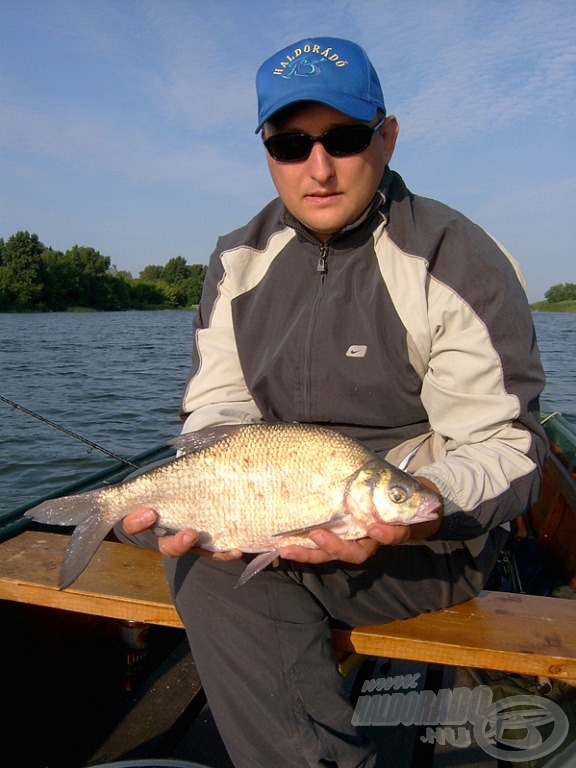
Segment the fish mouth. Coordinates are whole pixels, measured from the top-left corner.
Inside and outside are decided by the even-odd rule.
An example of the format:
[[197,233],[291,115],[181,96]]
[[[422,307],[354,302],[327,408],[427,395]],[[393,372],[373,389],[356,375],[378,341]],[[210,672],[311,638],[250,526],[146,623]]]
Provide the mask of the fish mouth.
[[438,513],[442,506],[442,500],[437,497],[434,493],[432,496],[426,499],[418,509],[417,514],[427,520],[437,519]]
[[373,511],[373,516],[376,522],[391,525],[409,525],[422,522],[429,522],[438,519],[438,513],[442,506],[442,502],[435,494],[433,497],[425,498],[411,515],[404,516],[400,519],[390,521],[384,520],[376,510]]

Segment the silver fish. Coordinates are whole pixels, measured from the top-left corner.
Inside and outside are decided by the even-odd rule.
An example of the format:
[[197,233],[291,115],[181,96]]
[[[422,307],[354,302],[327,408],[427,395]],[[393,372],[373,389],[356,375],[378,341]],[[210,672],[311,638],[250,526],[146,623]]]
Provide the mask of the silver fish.
[[239,583],[243,583],[275,559],[281,546],[294,543],[313,548],[317,547],[306,534],[315,528],[328,527],[347,540],[366,536],[366,527],[376,521],[405,525],[436,519],[440,503],[438,497],[409,475],[371,453],[361,443],[330,428],[294,423],[230,425],[184,434],[169,442],[182,454],[162,464],[132,475],[121,483],[76,495],[48,500],[27,511],[26,516],[38,522],[53,525],[76,526],[64,558],[59,581],[61,590],[73,583],[87,565],[105,536],[126,514],[147,505],[158,512],[158,526],[168,533],[190,527],[200,532],[198,546],[211,551],[238,549],[247,553],[263,553],[249,564]]

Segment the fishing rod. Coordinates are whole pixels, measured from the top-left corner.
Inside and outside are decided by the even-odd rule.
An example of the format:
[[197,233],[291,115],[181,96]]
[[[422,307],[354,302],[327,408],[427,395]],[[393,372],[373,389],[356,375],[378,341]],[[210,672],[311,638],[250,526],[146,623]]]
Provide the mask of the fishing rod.
[[87,445],[91,448],[102,452],[115,460],[139,470],[139,466],[128,460],[112,452],[100,445],[56,423],[1,395],[0,400],[11,406],[14,409],[19,410],[36,419],[55,428]]

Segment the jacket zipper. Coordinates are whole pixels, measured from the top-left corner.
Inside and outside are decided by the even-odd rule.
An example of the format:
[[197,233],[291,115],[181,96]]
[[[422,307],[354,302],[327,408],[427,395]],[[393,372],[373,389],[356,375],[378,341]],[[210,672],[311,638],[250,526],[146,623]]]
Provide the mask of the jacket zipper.
[[320,256],[317,265],[317,272],[323,275],[327,273],[327,255],[328,249],[326,245],[322,244],[320,247]]
[[304,394],[304,406],[305,420],[310,421],[312,417],[311,399],[312,391],[312,378],[311,374],[312,360],[312,343],[315,333],[315,329],[318,311],[324,289],[324,285],[325,277],[328,271],[327,262],[329,247],[325,244],[320,244],[320,254],[317,266],[317,272],[321,277],[321,283],[314,304],[305,341],[306,346],[305,369]]

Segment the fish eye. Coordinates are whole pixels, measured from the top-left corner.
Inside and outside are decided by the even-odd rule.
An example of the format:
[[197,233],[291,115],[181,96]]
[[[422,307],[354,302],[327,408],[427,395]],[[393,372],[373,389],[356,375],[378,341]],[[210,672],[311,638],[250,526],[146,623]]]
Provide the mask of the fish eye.
[[405,501],[408,495],[407,491],[402,487],[398,485],[394,485],[390,487],[388,493],[390,498],[392,502],[397,503],[401,503]]

